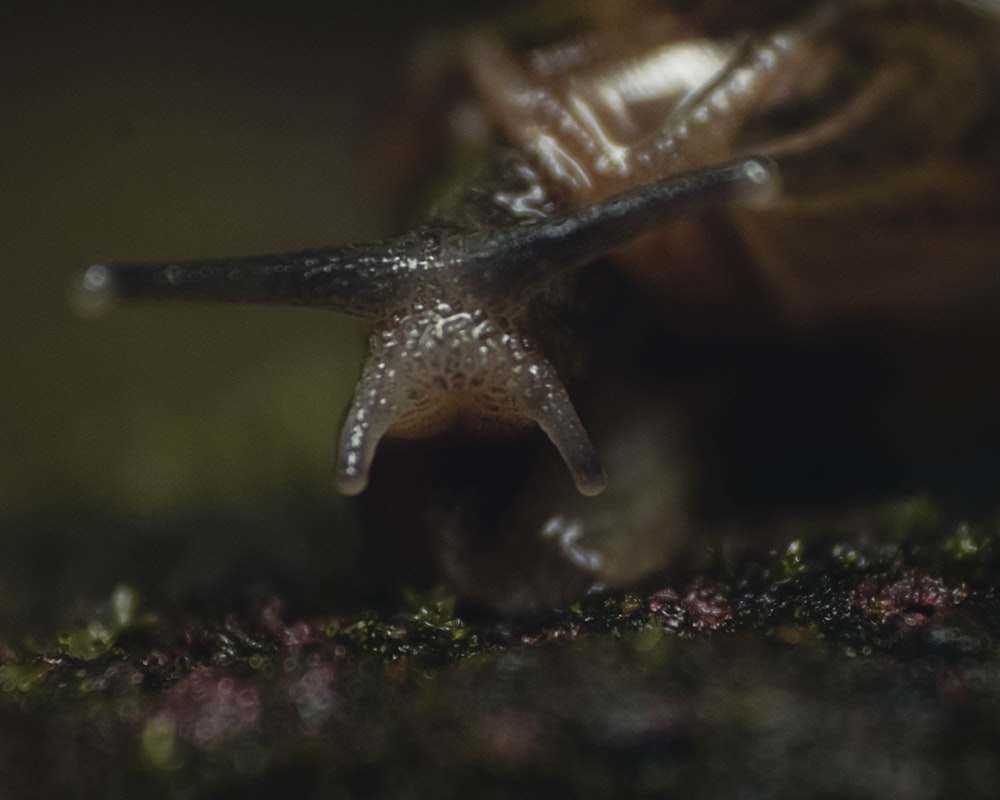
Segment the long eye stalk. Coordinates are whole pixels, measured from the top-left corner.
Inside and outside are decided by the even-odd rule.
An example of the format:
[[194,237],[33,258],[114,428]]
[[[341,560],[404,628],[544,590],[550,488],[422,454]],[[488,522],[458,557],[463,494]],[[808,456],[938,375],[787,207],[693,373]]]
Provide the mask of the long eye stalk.
[[770,159],[756,157],[721,164],[671,177],[581,209],[575,213],[532,224],[518,226],[469,241],[462,259],[463,272],[471,283],[484,291],[525,293],[570,272],[658,227],[668,220],[706,207],[732,201],[757,203],[775,196],[779,190],[780,180],[777,167]]
[[405,276],[430,267],[437,244],[436,238],[418,232],[393,239],[290,253],[149,264],[129,263],[97,264],[85,271],[77,283],[74,303],[82,310],[101,310],[116,299],[173,300],[296,305],[330,309],[367,318],[376,317],[401,292]]

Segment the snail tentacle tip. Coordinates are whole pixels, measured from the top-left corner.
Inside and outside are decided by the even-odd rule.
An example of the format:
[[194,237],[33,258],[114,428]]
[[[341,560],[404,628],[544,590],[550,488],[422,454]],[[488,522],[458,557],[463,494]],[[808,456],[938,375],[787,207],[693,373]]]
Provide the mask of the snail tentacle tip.
[[607,488],[607,477],[600,460],[585,433],[581,427],[579,433],[583,437],[582,441],[577,441],[571,444],[569,449],[566,444],[554,441],[564,460],[579,493],[587,497],[593,497],[602,493]]
[[346,496],[355,496],[362,493],[368,485],[370,469],[377,440],[370,442],[364,432],[358,425],[351,426],[345,425],[342,435],[334,481],[339,492]]
[[756,206],[765,205],[773,201],[782,193],[782,183],[780,169],[772,159],[764,156],[754,156],[743,161],[739,167],[741,183],[745,187],[741,199],[743,205]]
[[362,493],[367,486],[368,482],[368,474],[367,470],[363,472],[354,472],[341,466],[337,469],[334,480],[337,490],[343,495],[350,497],[356,496]]
[[602,493],[607,488],[607,477],[600,463],[596,462],[582,467],[578,465],[570,467],[577,490],[584,496],[593,497]]
[[353,425],[345,424],[342,434],[334,480],[337,490],[345,496],[355,496],[361,494],[368,485],[370,469],[378,437],[371,440],[361,425]]
[[69,302],[72,309],[81,317],[92,318],[104,315],[113,305],[118,295],[113,269],[106,264],[94,264],[75,277],[70,288]]

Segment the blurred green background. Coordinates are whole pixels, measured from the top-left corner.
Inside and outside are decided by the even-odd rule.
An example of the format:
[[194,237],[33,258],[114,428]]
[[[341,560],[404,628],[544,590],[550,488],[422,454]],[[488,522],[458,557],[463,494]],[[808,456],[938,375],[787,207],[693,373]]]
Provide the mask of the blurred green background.
[[258,580],[264,592],[293,586],[305,603],[342,581],[345,596],[365,588],[366,577],[351,570],[352,518],[331,484],[333,450],[339,422],[357,373],[364,334],[358,322],[320,311],[251,307],[134,305],[89,322],[72,314],[66,299],[73,276],[92,262],[119,259],[149,260],[277,251],[362,239],[391,230],[377,148],[372,147],[393,111],[386,107],[412,41],[475,10],[461,3],[394,5],[339,3],[177,5],[5,5],[0,12],[0,501],[0,633],[43,628],[125,580],[154,601],[180,604],[223,603]]

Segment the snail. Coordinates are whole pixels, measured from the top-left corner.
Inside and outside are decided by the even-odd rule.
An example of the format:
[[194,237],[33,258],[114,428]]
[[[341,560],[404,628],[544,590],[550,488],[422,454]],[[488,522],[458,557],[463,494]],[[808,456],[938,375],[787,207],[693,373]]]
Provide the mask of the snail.
[[[841,330],[912,326],[965,307],[990,287],[1000,301],[997,253],[997,150],[987,135],[996,128],[995,12],[946,0],[855,0],[760,7],[752,16],[708,2],[681,13],[624,7],[571,20],[573,32],[526,37],[479,28],[450,49],[462,94],[448,139],[464,172],[416,228],[396,238],[275,255],[158,264],[104,263],[87,269],[78,283],[83,302],[98,308],[113,298],[281,303],[331,309],[365,318],[371,325],[367,354],[339,441],[335,482],[345,495],[397,493],[406,523],[381,520],[380,526],[429,531],[443,572],[466,594],[506,608],[553,601],[589,582],[632,581],[668,562],[688,526],[685,427],[667,381],[656,378],[663,354],[691,331],[733,341],[749,331],[767,341],[823,342]],[[408,492],[378,477],[382,438],[433,439],[457,430],[468,437],[442,447],[440,458],[458,467],[421,469],[427,454],[401,456],[416,486]],[[549,463],[519,430],[541,429],[568,468],[577,497],[551,479]],[[954,220],[974,218],[955,254]],[[594,393],[582,412],[573,398],[575,385]],[[625,367],[645,373],[626,397]],[[597,420],[600,437],[591,437],[582,419]]]

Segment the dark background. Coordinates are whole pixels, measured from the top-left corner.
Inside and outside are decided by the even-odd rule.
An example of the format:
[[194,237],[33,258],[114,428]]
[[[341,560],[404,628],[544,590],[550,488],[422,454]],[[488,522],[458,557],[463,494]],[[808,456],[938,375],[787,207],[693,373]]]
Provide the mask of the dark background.
[[94,321],[76,317],[66,301],[71,281],[87,264],[114,259],[149,260],[279,251],[367,238],[390,231],[386,172],[376,145],[398,121],[390,105],[413,42],[476,11],[466,3],[364,4],[332,3],[275,4],[48,4],[0,9],[0,564],[0,631],[44,626],[125,579],[156,599],[217,598],[252,574],[280,588],[293,581],[304,598],[341,579],[364,583],[349,567],[350,517],[332,487],[333,452],[339,423],[358,370],[364,334],[357,322],[327,312],[243,307],[129,306]]

